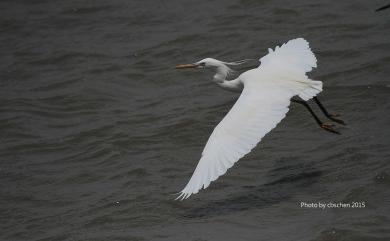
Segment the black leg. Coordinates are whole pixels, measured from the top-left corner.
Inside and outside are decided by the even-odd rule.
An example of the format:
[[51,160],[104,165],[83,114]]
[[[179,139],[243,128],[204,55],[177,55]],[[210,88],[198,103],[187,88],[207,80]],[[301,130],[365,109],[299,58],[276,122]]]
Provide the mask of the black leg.
[[292,102],[298,103],[304,105],[308,110],[314,118],[317,123],[321,128],[325,130],[336,134],[340,134],[340,133],[332,128],[333,126],[334,125],[327,124],[322,122],[314,112],[307,102],[306,102],[302,100],[291,99]]
[[322,104],[317,97],[313,97],[314,100],[326,117],[331,120],[340,124],[345,125],[347,124],[342,120],[337,118],[334,118],[340,115],[334,114],[330,114]]

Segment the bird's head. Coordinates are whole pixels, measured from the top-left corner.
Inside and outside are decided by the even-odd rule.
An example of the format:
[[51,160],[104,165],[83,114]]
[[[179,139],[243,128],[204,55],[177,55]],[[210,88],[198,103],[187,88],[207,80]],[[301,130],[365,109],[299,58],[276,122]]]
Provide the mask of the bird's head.
[[213,80],[219,82],[226,79],[229,75],[235,72],[228,66],[234,66],[243,64],[249,61],[251,61],[254,59],[247,59],[231,62],[224,62],[216,59],[210,58],[205,58],[195,63],[178,65],[177,64],[176,69],[184,69],[191,68],[195,69],[204,68],[211,68],[215,69],[217,73],[214,76]]
[[191,64],[186,64],[178,65],[174,68],[178,69],[195,68],[208,68],[213,67],[217,68],[218,67],[225,66],[225,63],[221,61],[211,58],[206,58]]

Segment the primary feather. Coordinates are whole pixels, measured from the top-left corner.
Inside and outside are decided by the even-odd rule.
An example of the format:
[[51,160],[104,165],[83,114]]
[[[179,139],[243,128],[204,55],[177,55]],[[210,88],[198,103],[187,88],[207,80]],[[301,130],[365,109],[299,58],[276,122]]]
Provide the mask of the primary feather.
[[269,51],[269,54],[260,59],[261,64],[258,68],[250,70],[240,75],[238,79],[244,86],[242,93],[237,101],[225,117],[214,129],[203,151],[202,156],[190,180],[177,199],[187,199],[190,195],[198,193],[200,189],[208,187],[210,183],[222,175],[241,158],[252,150],[270,130],[274,128],[286,115],[291,98],[296,95],[306,100],[310,99],[322,90],[322,82],[308,79],[306,73],[316,66],[316,59],[309,46],[308,42],[302,38],[298,38]]

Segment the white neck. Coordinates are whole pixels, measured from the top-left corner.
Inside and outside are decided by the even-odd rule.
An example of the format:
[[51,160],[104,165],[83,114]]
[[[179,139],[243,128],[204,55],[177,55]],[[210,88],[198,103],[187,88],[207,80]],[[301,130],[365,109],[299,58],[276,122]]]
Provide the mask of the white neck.
[[220,87],[226,90],[236,92],[241,92],[243,88],[243,84],[242,83],[238,78],[233,80],[227,80],[227,77],[232,70],[227,66],[224,64],[220,63],[220,66],[217,67],[217,72],[214,76],[213,78],[213,82],[217,83]]

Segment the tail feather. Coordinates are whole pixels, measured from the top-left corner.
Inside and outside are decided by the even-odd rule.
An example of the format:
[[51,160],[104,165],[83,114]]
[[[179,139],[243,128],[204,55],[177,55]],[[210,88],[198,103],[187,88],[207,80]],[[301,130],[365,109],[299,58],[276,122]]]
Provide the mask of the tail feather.
[[308,86],[299,93],[299,97],[306,101],[312,98],[318,94],[322,91],[323,84],[322,81],[316,81],[310,80],[310,82],[308,82]]

